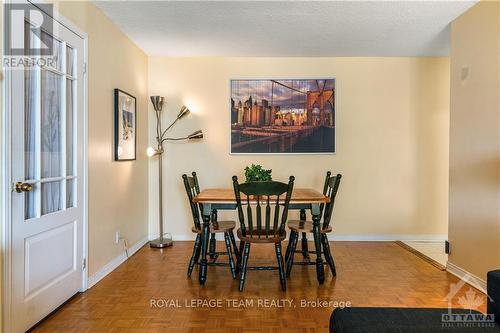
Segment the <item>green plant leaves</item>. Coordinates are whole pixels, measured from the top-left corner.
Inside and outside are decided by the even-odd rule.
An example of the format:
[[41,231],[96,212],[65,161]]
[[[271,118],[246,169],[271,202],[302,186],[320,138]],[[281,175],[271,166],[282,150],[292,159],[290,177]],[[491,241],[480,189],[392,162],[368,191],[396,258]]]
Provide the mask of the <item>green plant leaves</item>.
[[253,164],[250,166],[245,167],[245,172],[246,182],[268,181],[272,180],[271,172],[272,174],[272,169],[263,169],[261,165],[257,165]]

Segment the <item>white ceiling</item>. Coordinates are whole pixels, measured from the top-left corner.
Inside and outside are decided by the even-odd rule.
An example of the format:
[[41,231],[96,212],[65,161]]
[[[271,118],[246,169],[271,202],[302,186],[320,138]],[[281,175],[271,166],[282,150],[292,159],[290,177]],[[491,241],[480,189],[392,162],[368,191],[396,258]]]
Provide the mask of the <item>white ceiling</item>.
[[477,2],[475,1],[248,1],[95,1],[96,5],[126,34],[149,55],[182,56],[438,56],[449,55],[449,23]]

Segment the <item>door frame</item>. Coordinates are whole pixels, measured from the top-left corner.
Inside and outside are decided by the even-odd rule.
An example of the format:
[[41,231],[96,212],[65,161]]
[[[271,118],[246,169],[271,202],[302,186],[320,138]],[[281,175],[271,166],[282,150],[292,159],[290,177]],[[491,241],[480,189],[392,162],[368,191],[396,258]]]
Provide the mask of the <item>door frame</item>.
[[[1,217],[1,249],[3,253],[1,282],[2,306],[1,313],[2,317],[0,330],[8,332],[12,330],[12,281],[11,277],[12,271],[12,219],[12,206],[13,182],[11,171],[12,144],[11,97],[10,93],[12,89],[11,74],[12,69],[4,68],[4,76],[3,93],[2,117],[0,124],[3,135],[0,140],[4,144],[0,145],[1,153],[1,163],[2,171],[0,175],[1,193],[1,200],[0,207],[4,208]],[[82,285],[79,292],[83,292],[88,289],[88,34],[62,15],[54,8],[52,15],[47,14],[55,21],[67,28],[83,39],[84,74],[83,79],[83,148],[83,196],[81,204],[83,205],[83,217],[82,254],[86,264],[82,271]],[[19,0],[4,0],[4,9],[13,3],[19,3]],[[43,11],[33,0],[23,0],[34,6]],[[49,3],[45,0],[38,1],[38,3]]]

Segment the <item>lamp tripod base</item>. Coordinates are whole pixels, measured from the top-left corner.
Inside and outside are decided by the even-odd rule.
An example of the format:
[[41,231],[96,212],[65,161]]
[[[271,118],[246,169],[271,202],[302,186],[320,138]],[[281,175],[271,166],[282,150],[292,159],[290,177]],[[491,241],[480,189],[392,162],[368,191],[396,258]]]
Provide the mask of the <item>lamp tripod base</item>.
[[150,247],[153,248],[165,248],[173,245],[173,241],[171,239],[165,238],[157,238],[157,239],[150,241]]

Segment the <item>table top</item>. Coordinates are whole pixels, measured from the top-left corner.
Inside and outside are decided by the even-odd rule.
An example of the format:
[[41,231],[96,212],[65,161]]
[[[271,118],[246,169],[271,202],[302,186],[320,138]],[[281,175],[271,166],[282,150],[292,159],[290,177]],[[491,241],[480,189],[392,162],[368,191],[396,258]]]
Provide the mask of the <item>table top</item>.
[[[200,203],[219,203],[236,204],[235,194],[233,189],[208,188],[201,191],[198,195],[193,198],[193,202]],[[328,203],[330,198],[326,196],[314,189],[304,188],[297,188],[293,190],[290,202],[292,204],[315,204]],[[246,201],[246,197],[242,194],[242,200]]]

